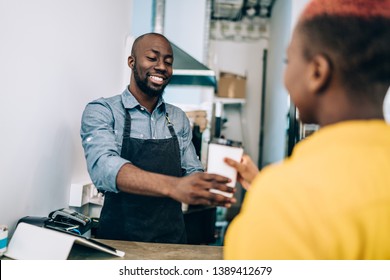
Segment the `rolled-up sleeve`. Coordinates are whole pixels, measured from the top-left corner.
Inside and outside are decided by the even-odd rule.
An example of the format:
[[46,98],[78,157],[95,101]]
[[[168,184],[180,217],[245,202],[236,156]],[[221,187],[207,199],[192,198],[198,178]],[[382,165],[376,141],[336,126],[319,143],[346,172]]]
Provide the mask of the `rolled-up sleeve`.
[[82,116],[80,136],[81,135],[82,141],[82,145],[84,149],[88,171],[93,182],[98,190],[105,191],[118,192],[116,184],[116,179],[119,169],[125,164],[130,162],[120,157],[121,144],[118,141],[118,131],[115,130],[114,123],[115,123],[113,113],[109,105],[102,100],[98,100],[88,104],[85,109]]

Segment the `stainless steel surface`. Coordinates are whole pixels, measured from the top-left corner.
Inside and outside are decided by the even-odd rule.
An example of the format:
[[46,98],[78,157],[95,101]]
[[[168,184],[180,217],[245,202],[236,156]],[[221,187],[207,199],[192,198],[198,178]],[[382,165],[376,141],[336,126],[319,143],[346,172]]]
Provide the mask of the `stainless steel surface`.
[[206,0],[205,22],[204,29],[204,35],[203,54],[203,63],[208,63],[209,44],[210,38],[210,26],[211,20],[212,4],[212,0]]
[[164,13],[165,7],[165,0],[153,0],[153,14],[152,18],[153,24],[153,31],[157,33],[163,34],[164,32],[164,21],[165,11]]
[[185,85],[189,85],[210,86],[216,89],[217,83],[216,79],[215,72],[203,64],[198,61],[190,55],[173,43],[171,43],[173,48],[174,57],[173,70],[173,76],[171,80],[170,84]]

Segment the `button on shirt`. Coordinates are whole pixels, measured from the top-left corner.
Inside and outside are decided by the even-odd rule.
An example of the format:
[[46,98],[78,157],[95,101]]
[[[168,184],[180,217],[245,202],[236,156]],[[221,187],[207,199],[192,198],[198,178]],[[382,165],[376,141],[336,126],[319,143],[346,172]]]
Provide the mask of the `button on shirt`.
[[107,98],[101,98],[88,103],[83,113],[80,133],[87,163],[88,171],[93,182],[99,190],[117,192],[116,179],[119,169],[125,164],[130,162],[120,157],[123,136],[123,132],[125,117],[125,109],[130,112],[131,120],[131,137],[142,139],[160,139],[171,138],[165,115],[167,111],[170,120],[173,125],[178,138],[181,156],[181,166],[185,175],[203,171],[203,167],[196,154],[195,149],[192,143],[192,134],[189,121],[185,113],[179,108],[164,102],[163,98],[160,98],[154,111],[150,113],[143,107],[138,102],[127,88],[122,94]]

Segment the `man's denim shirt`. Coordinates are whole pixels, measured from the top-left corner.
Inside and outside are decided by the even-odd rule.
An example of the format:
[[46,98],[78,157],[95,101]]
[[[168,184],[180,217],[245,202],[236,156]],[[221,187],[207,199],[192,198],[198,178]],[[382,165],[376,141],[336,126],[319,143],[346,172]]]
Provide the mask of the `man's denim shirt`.
[[116,178],[120,168],[130,161],[120,158],[125,117],[125,112],[124,107],[130,113],[131,119],[131,137],[142,139],[157,139],[172,138],[166,123],[165,112],[167,112],[177,134],[181,155],[181,165],[185,175],[203,171],[203,167],[196,154],[195,149],[192,143],[192,133],[189,121],[185,113],[180,109],[170,104],[164,102],[163,98],[160,98],[156,107],[151,115],[146,108],[140,105],[127,88],[122,94],[107,98],[101,98],[88,103],[83,113],[80,133],[87,163],[88,171],[93,182],[99,190],[104,191],[118,192],[116,184]]

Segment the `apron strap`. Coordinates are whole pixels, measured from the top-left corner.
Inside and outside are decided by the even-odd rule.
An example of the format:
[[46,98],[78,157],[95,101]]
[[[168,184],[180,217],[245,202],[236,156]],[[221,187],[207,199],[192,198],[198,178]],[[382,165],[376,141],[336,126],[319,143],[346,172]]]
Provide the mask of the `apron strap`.
[[170,121],[168,114],[168,113],[167,111],[165,117],[167,121],[167,125],[171,135],[173,138],[176,137],[177,137],[173,127],[173,125]]
[[130,138],[131,128],[131,121],[130,112],[125,108],[124,107],[125,111],[125,121],[124,128],[123,137],[127,137]]

